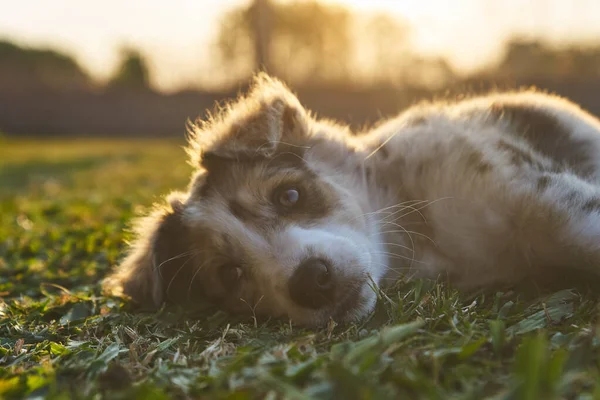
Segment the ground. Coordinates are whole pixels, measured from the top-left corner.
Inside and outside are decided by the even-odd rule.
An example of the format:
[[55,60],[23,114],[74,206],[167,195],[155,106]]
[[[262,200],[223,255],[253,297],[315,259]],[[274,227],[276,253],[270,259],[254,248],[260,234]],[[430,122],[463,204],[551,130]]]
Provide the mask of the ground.
[[384,399],[389,398],[432,399],[585,399],[600,398],[600,342],[596,327],[598,301],[593,289],[582,287],[530,293],[514,290],[461,294],[442,282],[402,281],[382,295],[374,316],[357,325],[330,325],[321,329],[302,329],[286,321],[234,318],[202,305],[192,312],[169,308],[153,313],[137,313],[127,301],[103,296],[98,283],[122,257],[131,217],[139,213],[171,189],[184,189],[189,173],[181,143],[170,141],[109,141],[85,140],[37,141],[0,140],[0,398],[150,398]]

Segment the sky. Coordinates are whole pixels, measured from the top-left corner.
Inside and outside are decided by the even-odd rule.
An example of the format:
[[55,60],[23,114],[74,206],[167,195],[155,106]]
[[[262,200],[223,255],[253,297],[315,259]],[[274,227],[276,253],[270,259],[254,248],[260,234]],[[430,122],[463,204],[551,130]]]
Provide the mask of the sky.
[[[140,49],[149,59],[155,85],[159,88],[168,91],[200,82],[210,63],[206,49],[214,39],[219,17],[230,8],[247,2],[249,0],[100,0],[0,0],[0,38],[12,40],[22,45],[49,45],[70,53],[96,78],[104,79],[112,74],[118,60],[119,46],[132,45]],[[532,36],[540,35],[554,42],[577,40],[600,42],[600,0],[322,0],[330,3],[341,4],[362,12],[377,10],[404,18],[413,28],[413,43],[417,51],[426,54],[439,54],[447,57],[453,66],[462,71],[468,71],[500,57],[502,41],[513,33]]]

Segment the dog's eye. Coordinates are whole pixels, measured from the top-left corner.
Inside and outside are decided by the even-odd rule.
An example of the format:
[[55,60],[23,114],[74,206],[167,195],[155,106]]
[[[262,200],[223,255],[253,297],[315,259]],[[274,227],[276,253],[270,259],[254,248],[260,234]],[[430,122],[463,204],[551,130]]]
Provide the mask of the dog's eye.
[[224,287],[228,289],[234,289],[237,285],[242,275],[242,269],[238,266],[234,264],[228,264],[223,266],[219,270],[219,277]]
[[277,205],[286,208],[291,208],[297,205],[300,201],[300,192],[298,188],[294,187],[286,186],[287,187],[282,187],[275,191],[275,201]]

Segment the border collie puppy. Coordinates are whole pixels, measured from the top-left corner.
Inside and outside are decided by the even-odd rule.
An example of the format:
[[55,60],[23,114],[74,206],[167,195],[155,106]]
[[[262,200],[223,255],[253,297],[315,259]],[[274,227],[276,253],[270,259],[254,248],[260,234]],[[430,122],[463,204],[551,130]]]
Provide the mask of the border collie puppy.
[[366,133],[354,134],[345,127],[311,117],[288,87],[263,73],[257,77],[250,92],[205,121],[191,126],[188,153],[195,170],[186,193],[174,192],[147,217],[137,223],[137,237],[123,263],[104,283],[114,293],[123,293],[142,305],[157,307],[165,302],[184,304],[208,300],[229,311],[288,318],[301,325],[322,325],[332,318],[340,323],[363,318],[375,308],[377,288],[392,284],[401,274],[434,279],[442,275],[459,288],[471,289],[553,276],[600,272],[600,121],[565,99],[533,91],[492,94],[452,103],[437,103],[414,106]]

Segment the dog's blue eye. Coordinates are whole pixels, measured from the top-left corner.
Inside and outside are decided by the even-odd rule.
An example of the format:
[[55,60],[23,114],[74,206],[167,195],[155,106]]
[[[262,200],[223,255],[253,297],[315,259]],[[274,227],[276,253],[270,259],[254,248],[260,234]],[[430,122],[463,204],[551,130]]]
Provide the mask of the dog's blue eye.
[[278,195],[277,201],[280,205],[287,208],[292,207],[298,203],[300,199],[299,191],[295,188],[288,188],[279,192],[279,197]]

